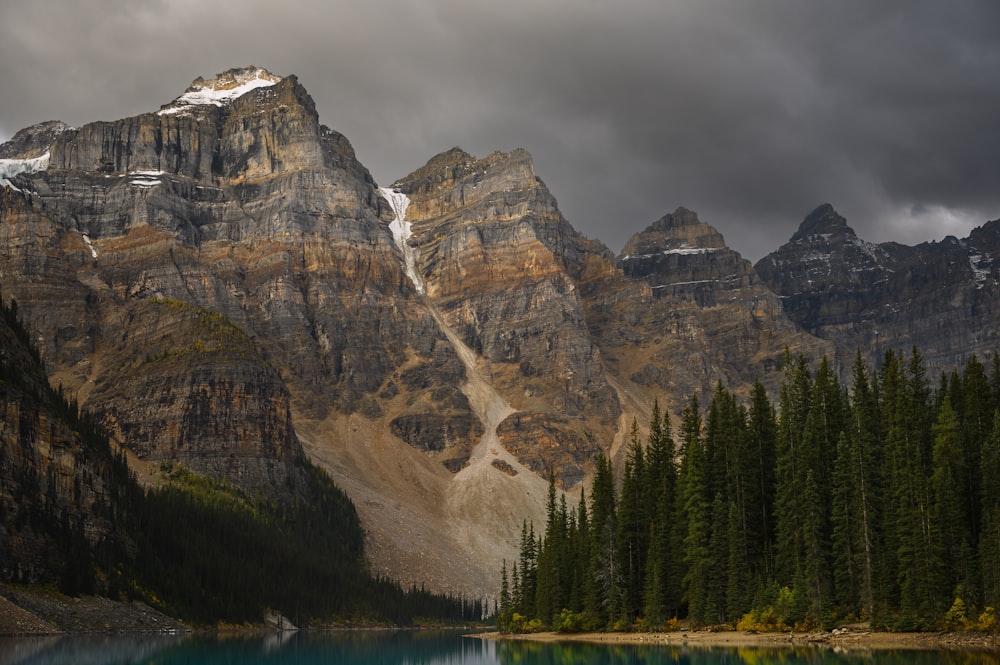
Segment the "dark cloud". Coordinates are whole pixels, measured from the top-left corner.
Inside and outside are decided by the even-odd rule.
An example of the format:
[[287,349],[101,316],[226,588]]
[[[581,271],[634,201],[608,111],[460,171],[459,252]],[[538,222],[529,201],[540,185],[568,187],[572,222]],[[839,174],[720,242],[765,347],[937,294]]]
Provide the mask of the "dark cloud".
[[154,110],[180,93],[193,78],[252,63],[282,74],[296,74],[315,99],[322,121],[346,135],[378,181],[386,184],[423,164],[432,155],[458,144],[476,155],[523,146],[534,154],[537,170],[574,226],[619,250],[630,234],[682,204],[722,231],[730,245],[754,260],[787,239],[808,210],[827,200],[867,239],[913,243],[950,234],[965,235],[971,227],[1000,216],[1000,39],[1000,4],[992,0],[840,0],[835,3],[804,3],[799,0],[623,0],[617,3],[592,0],[516,0],[482,3],[465,0],[377,0],[361,3],[298,0],[192,1],[76,3],[36,0],[0,8],[0,140],[32,122],[55,118],[78,124]]

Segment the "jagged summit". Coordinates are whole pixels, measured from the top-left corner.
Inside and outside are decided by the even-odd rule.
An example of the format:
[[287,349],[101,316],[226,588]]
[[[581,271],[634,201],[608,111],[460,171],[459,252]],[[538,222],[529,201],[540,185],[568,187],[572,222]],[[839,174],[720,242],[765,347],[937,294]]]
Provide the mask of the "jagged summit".
[[229,69],[208,80],[201,77],[196,78],[183,94],[159,110],[158,114],[162,115],[182,112],[192,106],[200,106],[204,105],[221,106],[257,88],[273,86],[284,78],[273,74],[265,69],[251,65],[246,67]]
[[846,219],[839,214],[830,203],[824,203],[813,210],[806,216],[796,232],[791,238],[791,242],[804,240],[814,236],[841,234],[852,236],[856,235],[853,229],[848,226]]
[[[883,247],[860,239],[844,218],[828,203],[824,203],[805,216],[798,229],[786,243],[760,260],[755,267],[757,271],[779,294],[798,288],[791,283],[802,282],[812,285],[823,284],[833,285],[845,280],[853,283],[865,279],[886,267],[886,262],[891,260]],[[776,288],[778,276],[790,283],[783,283]]]
[[535,177],[532,157],[528,151],[522,148],[516,148],[510,152],[494,151],[480,159],[457,146],[431,157],[426,164],[407,176],[395,182],[392,186],[405,190],[418,188],[432,183],[437,184],[454,181],[470,176],[485,176],[487,172],[503,170],[516,177],[528,178],[533,182]]

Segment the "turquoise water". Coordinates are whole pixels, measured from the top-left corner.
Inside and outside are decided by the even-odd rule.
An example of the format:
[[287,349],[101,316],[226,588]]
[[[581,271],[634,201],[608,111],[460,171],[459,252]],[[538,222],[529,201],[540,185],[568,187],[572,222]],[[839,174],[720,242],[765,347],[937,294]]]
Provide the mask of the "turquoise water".
[[671,646],[615,646],[580,644],[545,644],[522,642],[495,642],[466,638],[455,632],[417,631],[383,632],[301,633],[278,637],[147,636],[48,638],[0,638],[0,665],[380,665],[675,665],[848,665],[859,664],[897,665],[1000,665],[1000,653],[897,651],[839,653],[816,647],[793,649],[712,649]]

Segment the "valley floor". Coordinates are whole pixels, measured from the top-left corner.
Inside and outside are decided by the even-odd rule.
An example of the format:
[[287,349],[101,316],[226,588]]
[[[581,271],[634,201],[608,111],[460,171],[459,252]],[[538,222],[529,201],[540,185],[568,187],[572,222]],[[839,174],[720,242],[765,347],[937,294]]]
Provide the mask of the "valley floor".
[[708,630],[647,633],[588,633],[568,634],[549,632],[526,634],[485,633],[478,636],[484,639],[550,642],[579,642],[621,644],[657,644],[679,646],[724,647],[741,648],[822,646],[840,649],[861,650],[961,649],[994,650],[1000,648],[1000,635],[966,632],[906,633],[874,632],[860,629],[840,629],[832,632],[788,633],[755,633],[736,631],[714,631]]

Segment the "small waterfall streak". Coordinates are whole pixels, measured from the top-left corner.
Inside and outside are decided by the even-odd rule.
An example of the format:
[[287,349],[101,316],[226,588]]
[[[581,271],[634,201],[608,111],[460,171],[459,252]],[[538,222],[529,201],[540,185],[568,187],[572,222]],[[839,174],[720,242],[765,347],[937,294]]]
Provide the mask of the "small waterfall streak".
[[382,187],[378,189],[382,195],[389,203],[395,214],[395,218],[389,225],[395,243],[402,253],[404,258],[404,270],[417,292],[422,295],[425,293],[425,287],[416,265],[416,249],[409,245],[408,240],[412,234],[411,223],[405,220],[406,210],[410,202],[408,197],[403,193],[391,188]]

